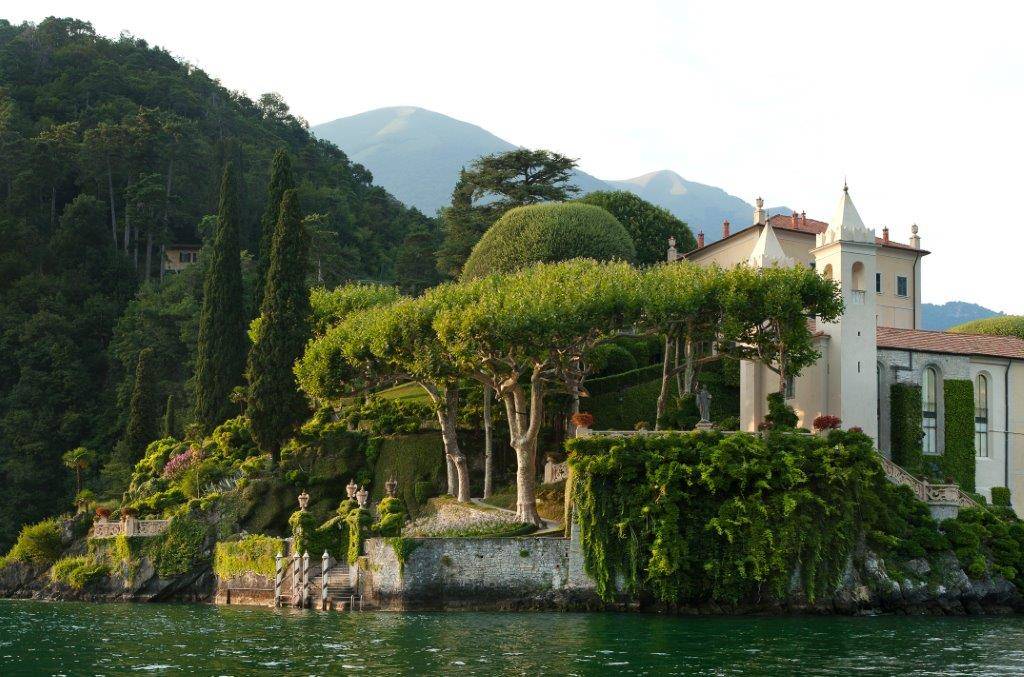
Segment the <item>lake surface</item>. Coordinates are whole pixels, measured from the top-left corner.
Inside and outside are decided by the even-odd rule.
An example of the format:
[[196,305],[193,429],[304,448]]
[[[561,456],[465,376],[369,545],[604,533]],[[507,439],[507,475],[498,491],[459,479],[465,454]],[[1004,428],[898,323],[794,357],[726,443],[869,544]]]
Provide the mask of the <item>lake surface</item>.
[[0,674],[341,674],[355,671],[374,675],[411,674],[693,674],[823,675],[880,674],[948,675],[1024,674],[1024,618],[809,617],[805,618],[686,618],[640,614],[478,613],[343,613],[193,605],[90,604],[0,601]]

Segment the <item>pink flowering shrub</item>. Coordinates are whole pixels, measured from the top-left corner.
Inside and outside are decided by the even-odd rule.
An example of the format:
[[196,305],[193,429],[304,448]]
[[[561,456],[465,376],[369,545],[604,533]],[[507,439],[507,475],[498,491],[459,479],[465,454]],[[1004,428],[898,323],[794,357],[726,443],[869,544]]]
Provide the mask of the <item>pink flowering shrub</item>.
[[175,477],[187,469],[194,463],[201,458],[201,450],[194,446],[181,453],[170,458],[164,466],[163,473],[164,477]]

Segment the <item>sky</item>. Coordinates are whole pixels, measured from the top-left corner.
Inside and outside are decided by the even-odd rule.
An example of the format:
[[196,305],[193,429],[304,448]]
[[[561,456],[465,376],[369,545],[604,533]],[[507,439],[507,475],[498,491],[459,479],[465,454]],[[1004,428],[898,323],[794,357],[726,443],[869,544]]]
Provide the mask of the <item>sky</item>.
[[37,21],[51,14],[90,20],[99,33],[113,37],[125,31],[160,46],[253,98],[271,90],[283,95],[294,113],[315,124],[385,106],[417,105],[470,122],[518,145],[551,149],[579,159],[582,170],[605,179],[626,178],[670,168],[688,179],[717,186],[750,202],[761,195],[768,205],[785,205],[826,221],[832,218],[845,177],[862,218],[879,232],[887,224],[894,239],[907,241],[911,223],[918,223],[923,247],[933,252],[923,260],[924,301],[968,300],[1005,312],[1024,313],[1020,265],[1024,241],[1024,133],[1024,41],[1020,41],[1024,2],[872,2],[705,2],[603,1],[409,2],[177,2],[4,0],[0,15],[11,22]]

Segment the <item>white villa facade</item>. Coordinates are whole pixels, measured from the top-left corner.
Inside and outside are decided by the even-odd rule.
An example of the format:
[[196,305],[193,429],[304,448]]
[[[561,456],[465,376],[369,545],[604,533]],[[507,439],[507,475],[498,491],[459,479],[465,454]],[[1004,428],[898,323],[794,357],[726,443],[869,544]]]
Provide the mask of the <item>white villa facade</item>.
[[[1024,342],[1018,338],[921,331],[921,259],[930,253],[922,249],[917,226],[912,226],[908,245],[890,240],[889,229],[883,227],[881,237],[863,223],[845,186],[837,212],[831,224],[806,218],[805,214],[767,217],[758,198],[752,226],[733,232],[725,221],[722,239],[705,246],[703,233],[699,233],[697,249],[680,255],[670,248],[669,260],[687,259],[702,265],[737,266],[809,266],[839,283],[845,303],[845,314],[833,323],[818,322],[813,328],[815,345],[823,357],[787,385],[786,400],[797,412],[802,427],[810,428],[815,417],[824,414],[839,416],[845,428],[856,426],[875,439],[882,454],[891,457],[890,395],[894,382],[921,386],[924,458],[944,454],[945,438],[943,382],[951,379],[972,381],[975,395],[976,491],[990,499],[992,487],[1009,487],[1015,510],[1024,515]],[[741,366],[741,428],[753,431],[765,419],[767,394],[778,389],[778,376],[761,363],[744,361]]]

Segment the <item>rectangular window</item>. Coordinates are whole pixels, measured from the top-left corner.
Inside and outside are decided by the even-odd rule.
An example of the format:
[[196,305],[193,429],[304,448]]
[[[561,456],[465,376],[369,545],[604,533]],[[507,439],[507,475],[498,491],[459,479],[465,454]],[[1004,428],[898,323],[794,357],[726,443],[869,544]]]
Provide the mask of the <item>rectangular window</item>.
[[185,263],[189,262],[189,253],[184,251],[179,251],[179,263]]
[[786,399],[791,399],[795,397],[795,381],[793,376],[787,376],[785,384],[785,392],[784,394]]
[[876,272],[875,277],[875,288],[876,293],[882,293],[882,275],[883,274]]
[[896,276],[896,295],[902,297],[908,296],[908,292],[907,277],[903,276]]

